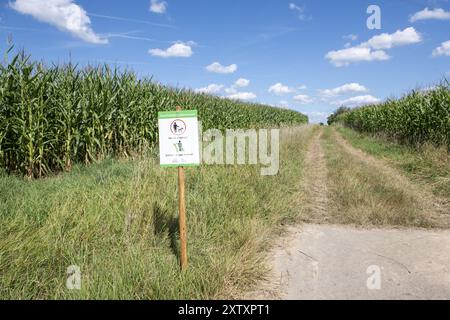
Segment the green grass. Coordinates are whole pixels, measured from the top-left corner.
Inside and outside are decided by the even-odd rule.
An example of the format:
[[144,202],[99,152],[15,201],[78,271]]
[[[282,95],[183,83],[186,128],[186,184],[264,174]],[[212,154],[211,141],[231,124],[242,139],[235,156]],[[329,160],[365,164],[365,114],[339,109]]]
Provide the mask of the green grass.
[[431,186],[434,193],[439,196],[450,198],[450,156],[444,147],[438,148],[428,145],[423,145],[419,148],[413,148],[390,141],[384,138],[359,133],[347,128],[337,127],[337,129],[353,146],[379,158],[383,158],[406,174],[411,178],[427,184]]
[[[265,268],[262,262],[271,235],[277,232],[279,224],[297,220],[299,190],[305,146],[312,132],[311,128],[301,128],[282,133],[280,173],[275,176],[261,176],[258,166],[204,166],[186,169],[189,268],[185,273],[180,273],[178,257],[179,248],[177,224],[177,172],[175,168],[162,169],[158,166],[155,155],[150,154],[136,159],[109,159],[89,166],[75,165],[71,172],[31,181],[2,173],[0,177],[0,299],[202,299],[234,297],[242,290],[247,289],[264,274]],[[82,273],[82,287],[80,291],[65,289],[66,270],[69,265],[79,265]]]
[[326,156],[328,168],[328,190],[330,198],[328,212],[329,216],[327,221],[334,223],[351,224],[365,226],[401,226],[432,227],[434,222],[427,216],[426,208],[422,208],[420,202],[397,181],[391,177],[361,161],[347,152],[336,142],[332,127],[326,127],[322,138],[322,142]]

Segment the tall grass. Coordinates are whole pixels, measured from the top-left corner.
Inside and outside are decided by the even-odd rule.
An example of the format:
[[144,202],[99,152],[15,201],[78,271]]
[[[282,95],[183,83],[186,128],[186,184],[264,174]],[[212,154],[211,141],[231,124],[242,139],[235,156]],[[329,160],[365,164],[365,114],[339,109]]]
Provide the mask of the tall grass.
[[428,185],[435,195],[445,198],[450,199],[450,156],[445,147],[436,148],[427,144],[418,149],[388,141],[382,138],[370,136],[366,134],[356,132],[348,128],[338,126],[337,130],[352,146],[361,150],[371,155],[384,160],[393,165],[414,181],[422,182]]
[[330,197],[327,220],[332,223],[351,224],[366,226],[384,226],[382,225],[421,227],[439,227],[439,223],[434,221],[434,216],[429,205],[416,190],[383,167],[379,167],[376,162],[367,156],[358,157],[344,144],[339,142],[337,134],[333,128],[327,127],[324,132],[322,139],[327,161],[328,171],[328,189]]
[[[274,177],[260,176],[260,166],[202,166],[198,168],[186,168],[186,195],[189,266],[187,272],[179,273],[179,249],[176,169],[161,169],[157,164],[157,157],[152,153],[135,160],[122,158],[106,160],[86,167],[76,163],[70,173],[52,177],[27,181],[12,175],[0,174],[0,299],[202,299],[238,297],[264,275],[264,257],[272,236],[283,230],[279,225],[297,221],[299,212],[300,184],[304,169],[302,163],[307,145],[315,130],[309,126],[281,130],[280,161],[280,173]],[[81,290],[66,289],[67,267],[75,264],[81,268]]]
[[397,100],[390,100],[378,105],[371,105],[358,108],[352,110],[341,114],[336,117],[336,121],[341,123],[360,132],[382,134],[386,136],[402,143],[414,146],[420,145],[428,142],[437,145],[445,145],[450,151],[450,84],[446,79],[442,84],[431,90],[427,91],[415,91]]
[[157,111],[174,110],[177,105],[187,109],[197,109],[204,128],[239,128],[288,125],[304,123],[308,121],[307,117],[297,112],[256,104],[245,103],[163,86],[148,79],[140,79],[132,71],[120,71],[106,65],[81,68],[73,64],[45,66],[41,63],[31,61],[22,51],[9,60],[10,48],[4,62],[0,66],[0,165],[10,171],[36,177],[43,176],[52,171],[69,170],[74,162],[82,162],[87,163],[110,156],[126,156],[131,153],[142,152],[144,148],[155,145],[157,138]]

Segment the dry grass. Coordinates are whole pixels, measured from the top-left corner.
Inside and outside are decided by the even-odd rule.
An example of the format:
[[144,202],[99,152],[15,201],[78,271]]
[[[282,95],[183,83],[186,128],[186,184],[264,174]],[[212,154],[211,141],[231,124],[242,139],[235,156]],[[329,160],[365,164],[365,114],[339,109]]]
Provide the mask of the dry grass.
[[436,209],[434,204],[430,202],[428,196],[418,192],[417,188],[404,177],[391,168],[363,153],[353,148],[338,136],[333,128],[327,128],[323,136],[323,143],[326,151],[330,186],[329,188],[332,206],[329,211],[331,223],[347,223],[366,226],[371,225],[411,226],[420,227],[432,227],[441,226],[440,222],[435,219]]
[[328,186],[328,170],[324,152],[321,143],[323,133],[323,129],[317,128],[317,132],[308,147],[304,163],[305,173],[304,179],[302,181],[302,193],[305,197],[303,202],[304,204],[301,208],[301,216],[303,221],[311,223],[326,223],[328,220],[329,197]]
[[433,194],[439,197],[450,199],[450,154],[445,147],[436,147],[428,143],[413,148],[396,143],[381,134],[372,135],[362,134],[347,128],[336,126],[337,130],[352,146],[388,163],[390,166],[394,167],[410,178],[414,183],[418,183],[423,187],[430,189]]

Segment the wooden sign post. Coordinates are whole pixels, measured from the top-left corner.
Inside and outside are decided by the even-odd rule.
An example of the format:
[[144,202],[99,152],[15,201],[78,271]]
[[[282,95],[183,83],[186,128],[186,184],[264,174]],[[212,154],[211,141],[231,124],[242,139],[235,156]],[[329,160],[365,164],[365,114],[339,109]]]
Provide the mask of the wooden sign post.
[[182,111],[181,107],[177,107],[175,112],[158,112],[159,135],[160,161],[161,167],[178,167],[178,195],[179,217],[180,247],[180,260],[181,270],[185,270],[188,264],[187,249],[187,236],[186,217],[185,194],[185,179],[184,166],[196,166],[200,164],[199,136],[197,114],[197,110],[190,110]]
[[[179,221],[180,243],[180,256],[181,270],[185,270],[187,266],[188,262],[187,253],[187,229],[186,224],[185,191],[185,182],[184,169],[181,165],[178,168],[178,173],[179,209]],[[181,107],[177,106],[176,111],[181,111]]]

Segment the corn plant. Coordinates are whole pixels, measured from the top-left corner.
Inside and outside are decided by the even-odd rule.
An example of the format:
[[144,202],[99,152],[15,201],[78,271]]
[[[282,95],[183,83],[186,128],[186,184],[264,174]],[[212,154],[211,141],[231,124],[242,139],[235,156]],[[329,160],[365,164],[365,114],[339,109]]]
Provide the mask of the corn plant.
[[0,165],[12,172],[17,172],[32,177],[44,176],[52,172],[70,169],[73,163],[88,163],[110,156],[127,156],[131,153],[141,153],[144,149],[157,143],[157,111],[174,110],[178,104],[187,109],[197,109],[204,128],[241,128],[279,126],[306,123],[309,119],[301,113],[258,104],[244,103],[190,91],[165,87],[147,78],[139,79],[132,71],[123,71],[104,65],[81,68],[76,65],[48,66],[31,61],[23,52],[16,55],[10,60],[6,57],[4,62],[0,65]]
[[364,106],[350,110],[339,115],[334,120],[358,131],[373,134],[382,134],[402,143],[413,146],[417,146],[427,142],[438,146],[442,145],[447,146],[450,151],[450,86],[448,81],[444,80],[440,85],[430,90],[425,91],[421,90],[414,91],[397,100],[389,100],[381,104]]

